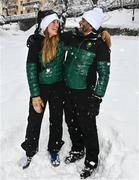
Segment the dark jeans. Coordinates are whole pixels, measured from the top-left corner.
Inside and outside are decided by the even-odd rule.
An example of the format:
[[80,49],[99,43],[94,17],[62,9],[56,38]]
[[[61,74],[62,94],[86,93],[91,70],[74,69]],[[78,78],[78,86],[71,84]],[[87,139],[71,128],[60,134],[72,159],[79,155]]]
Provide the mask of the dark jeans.
[[96,117],[91,114],[89,93],[88,90],[75,90],[67,88],[66,87],[65,98],[65,103],[64,107],[65,111],[65,118],[68,128],[70,136],[72,143],[72,150],[75,151],[80,151],[86,149],[86,156],[85,163],[86,161],[88,162],[93,161],[97,163],[98,159],[99,149],[98,137],[96,123]]
[[52,85],[41,85],[40,88],[41,95],[40,95],[44,103],[43,113],[37,113],[34,109],[32,105],[32,100],[30,97],[29,110],[28,123],[26,131],[25,141],[21,144],[22,148],[25,150],[27,155],[29,156],[33,156],[38,150],[39,141],[41,125],[47,101],[48,101],[49,105],[49,123],[50,121],[49,130],[49,134],[48,151],[52,152],[53,151],[59,151],[62,146],[64,143],[62,140],[62,136],[63,128],[62,130],[63,114],[63,105],[64,91],[64,87],[63,82],[59,82]]

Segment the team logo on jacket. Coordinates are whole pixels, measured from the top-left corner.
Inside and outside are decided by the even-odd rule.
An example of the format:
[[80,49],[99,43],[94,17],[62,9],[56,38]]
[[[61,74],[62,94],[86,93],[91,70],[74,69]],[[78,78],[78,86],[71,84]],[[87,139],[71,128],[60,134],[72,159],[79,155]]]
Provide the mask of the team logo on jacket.
[[90,41],[89,42],[88,41],[86,45],[87,49],[88,49],[92,47],[93,43]]

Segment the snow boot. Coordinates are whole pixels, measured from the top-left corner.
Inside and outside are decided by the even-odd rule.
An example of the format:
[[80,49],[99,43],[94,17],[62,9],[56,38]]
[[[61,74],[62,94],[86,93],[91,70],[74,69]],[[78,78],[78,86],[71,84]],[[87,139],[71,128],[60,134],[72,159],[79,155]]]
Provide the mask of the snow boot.
[[70,155],[65,158],[65,163],[68,164],[73,163],[78,160],[82,159],[84,156],[84,151],[83,150],[81,151],[70,151],[69,154]]
[[91,176],[94,171],[95,173],[95,171],[97,167],[97,163],[92,162],[95,164],[93,165],[85,166],[83,170],[81,172],[80,177],[81,179],[85,179],[90,176]]
[[51,163],[54,167],[56,167],[60,165],[60,161],[58,152],[54,152],[56,151],[50,153]]
[[32,158],[33,157],[29,157],[27,156],[25,161],[23,165],[22,166],[23,170],[24,169],[28,168],[31,162]]

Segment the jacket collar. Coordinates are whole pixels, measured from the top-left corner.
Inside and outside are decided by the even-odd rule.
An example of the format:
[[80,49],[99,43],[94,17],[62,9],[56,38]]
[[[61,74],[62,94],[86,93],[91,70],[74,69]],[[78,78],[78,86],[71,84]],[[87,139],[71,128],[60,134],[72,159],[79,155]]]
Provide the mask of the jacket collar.
[[76,36],[80,39],[97,39],[99,36],[99,34],[95,32],[90,32],[88,35],[84,36],[84,34],[78,29],[76,29],[76,31],[75,36]]

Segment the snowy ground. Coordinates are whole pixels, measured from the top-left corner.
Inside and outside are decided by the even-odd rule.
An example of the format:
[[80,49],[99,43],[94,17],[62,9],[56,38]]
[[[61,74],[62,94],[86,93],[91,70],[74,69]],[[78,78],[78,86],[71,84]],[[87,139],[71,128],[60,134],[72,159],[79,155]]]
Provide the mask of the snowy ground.
[[117,10],[108,12],[108,17],[107,15],[106,22],[104,24],[105,27],[112,28],[126,28],[139,30],[139,9],[135,9],[134,16],[134,21],[132,21],[133,14],[133,10],[131,9],[124,9],[122,10]]
[[[27,51],[25,44],[29,31],[25,33],[18,31],[11,31],[7,32],[0,29],[0,57],[2,57],[0,63],[0,104],[1,108],[0,115],[0,177],[4,180],[53,180],[79,180],[79,172],[83,166],[83,160],[71,165],[64,165],[64,158],[70,149],[70,141],[66,125],[64,121],[64,133],[63,137],[65,144],[60,152],[61,164],[59,167],[55,168],[51,166],[47,152],[48,130],[48,109],[47,107],[43,121],[40,142],[40,150],[33,160],[32,163],[28,169],[24,170],[23,171],[19,164],[20,160],[24,155],[24,153],[20,146],[24,139],[27,122],[29,93],[25,71],[25,66]],[[101,107],[101,113],[97,120],[98,130],[100,142],[100,165],[95,175],[87,179],[106,180],[139,180],[139,113],[138,115],[139,108],[139,60],[139,37],[112,36],[112,55],[111,76],[107,92]]]

